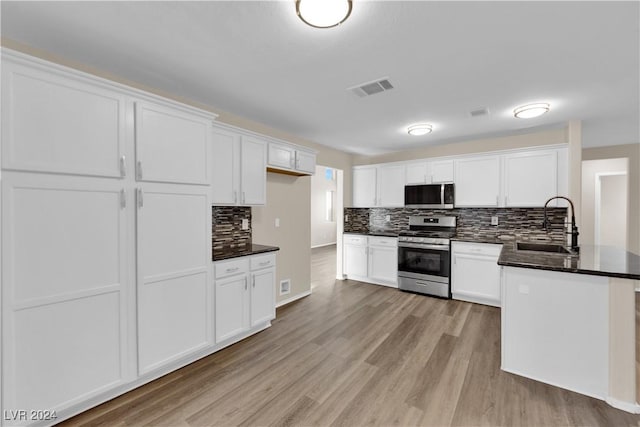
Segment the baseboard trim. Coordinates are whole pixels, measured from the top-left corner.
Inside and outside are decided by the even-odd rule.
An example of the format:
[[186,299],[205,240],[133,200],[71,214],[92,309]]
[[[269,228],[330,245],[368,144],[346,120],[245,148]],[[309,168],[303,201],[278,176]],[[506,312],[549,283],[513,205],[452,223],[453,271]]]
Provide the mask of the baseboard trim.
[[308,296],[312,294],[312,293],[311,289],[302,293],[298,294],[286,299],[276,303],[276,308],[283,306]]
[[317,245],[311,246],[311,249],[314,249],[329,246],[335,245],[338,243],[336,242],[330,242],[332,243],[328,243]]
[[615,408],[631,413],[636,414],[640,414],[640,405],[636,403],[633,403],[619,400],[608,396],[605,400],[607,404]]

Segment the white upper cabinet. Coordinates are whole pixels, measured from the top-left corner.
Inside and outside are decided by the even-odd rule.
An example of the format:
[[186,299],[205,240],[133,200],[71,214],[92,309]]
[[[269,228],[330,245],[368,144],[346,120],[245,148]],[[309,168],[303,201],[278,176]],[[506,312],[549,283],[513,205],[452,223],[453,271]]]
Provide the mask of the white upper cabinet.
[[391,164],[386,165],[358,167],[353,168],[353,207],[398,207],[404,205],[405,165]]
[[266,143],[259,139],[245,135],[232,129],[224,129],[216,126],[213,130],[212,146],[212,204],[217,205],[264,205],[266,201]]
[[558,195],[558,150],[545,150],[510,154],[504,156],[504,184],[505,188],[504,199],[504,205],[508,207],[542,207],[549,198]]
[[454,181],[454,164],[453,160],[442,160],[440,161],[434,161],[429,164],[431,170],[430,178],[431,176],[430,183],[445,183]]
[[499,205],[500,185],[500,156],[480,156],[455,160],[455,205],[458,207],[496,207]]
[[239,151],[240,135],[234,132],[214,127],[212,134],[212,185],[211,187],[213,204],[236,204],[238,200],[239,174],[235,172],[239,169]]
[[316,160],[316,156],[315,152],[291,144],[275,142],[268,142],[268,153],[267,166],[274,172],[282,171],[294,175],[313,175],[315,172]]
[[405,172],[405,165],[386,165],[379,167],[377,177],[377,185],[378,191],[377,206],[394,207],[404,206],[404,194]]
[[307,173],[312,175],[315,174],[316,160],[316,154],[311,152],[296,150],[296,170]]
[[269,143],[268,150],[268,162],[269,166],[287,169],[295,169],[295,150],[292,146],[281,144],[273,143]]
[[3,57],[2,84],[2,168],[7,169],[120,178],[125,171],[126,164],[120,164],[124,161],[125,133],[125,103],[123,94],[85,81],[70,74],[64,75],[48,72],[14,63],[12,58]]
[[411,163],[406,165],[406,179],[405,184],[409,185],[418,184],[426,184],[431,182],[431,176],[429,172],[428,163],[426,162],[419,162],[417,163]]
[[370,167],[359,167],[353,169],[353,207],[372,207],[376,206],[376,184],[377,168],[374,166]]
[[266,146],[264,141],[252,137],[242,136],[241,146],[240,167],[240,191],[239,199],[242,205],[264,205],[266,202]]
[[210,185],[208,170],[211,123],[210,119],[173,108],[147,102],[136,102],[135,108],[136,154],[136,176],[138,181],[142,181]]

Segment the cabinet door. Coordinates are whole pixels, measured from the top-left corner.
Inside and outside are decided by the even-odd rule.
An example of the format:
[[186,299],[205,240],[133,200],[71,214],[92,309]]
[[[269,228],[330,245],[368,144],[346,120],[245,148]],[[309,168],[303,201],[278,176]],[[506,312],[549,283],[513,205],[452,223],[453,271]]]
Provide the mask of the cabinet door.
[[125,98],[119,93],[81,82],[71,77],[66,77],[21,66],[5,61],[2,72],[2,168],[7,169],[111,177],[121,177],[120,162],[124,155],[125,135]]
[[173,186],[148,184],[138,196],[137,248],[138,253],[138,332],[139,370],[143,373],[197,350],[207,345],[210,338],[210,287],[213,282],[209,280],[211,264],[211,211],[207,188],[196,186]]
[[272,143],[268,143],[268,165],[280,168],[293,169],[295,168],[295,151],[292,147],[280,144]]
[[497,257],[493,256],[480,254],[460,253],[453,252],[452,257],[452,295],[454,299],[458,299],[490,305],[499,307],[501,302],[500,285],[500,267],[497,263]]
[[372,279],[381,281],[398,286],[397,285],[397,248],[393,247],[369,246],[369,272],[368,276]]
[[296,168],[298,171],[305,172],[311,174],[315,174],[316,160],[316,155],[313,153],[302,151],[296,151]]
[[488,157],[480,157],[455,160],[455,204],[457,207],[466,206],[475,206],[479,207],[498,206],[500,190],[500,163],[498,155]]
[[362,246],[348,245],[344,245],[344,271],[347,276],[355,276],[366,277],[368,273],[367,268],[367,246]]
[[247,274],[240,275],[216,281],[215,290],[215,314],[216,344],[240,334],[249,328],[248,294],[248,279]]
[[376,205],[376,167],[369,167],[365,168],[353,168],[353,207],[371,207]]
[[265,142],[254,138],[243,136],[241,144],[241,165],[240,169],[241,173],[241,190],[239,196],[240,204],[247,205],[264,205],[266,202],[266,151]]
[[270,321],[275,317],[275,269],[269,268],[270,269],[261,270],[251,273],[251,327]]
[[135,119],[136,139],[136,172],[138,181],[177,183],[210,185],[208,166],[211,122],[203,117],[180,110],[149,103],[136,102],[136,115]]
[[392,166],[380,166],[378,170],[378,185],[379,193],[377,203],[378,206],[393,207],[404,206],[405,165],[394,165]]
[[430,162],[431,174],[431,183],[437,183],[454,182],[454,169],[453,160],[444,160],[442,161],[438,161]]
[[81,401],[130,381],[135,374],[128,369],[128,333],[130,289],[128,252],[126,207],[122,203],[122,188],[116,180],[2,172],[2,359],[3,403],[5,408],[38,408],[59,409],[73,401]]
[[239,150],[238,150],[240,138],[238,134],[224,130],[214,128],[212,142],[212,204],[234,204],[238,202],[238,188],[239,184],[236,172],[239,168]]
[[556,151],[540,151],[507,155],[504,157],[505,173],[505,206],[512,207],[542,207],[549,198],[557,195],[557,174],[558,168]]
[[419,163],[408,164],[406,167],[406,179],[405,184],[409,185],[414,184],[423,184],[427,183],[431,181],[431,177],[428,171],[428,162],[421,162]]

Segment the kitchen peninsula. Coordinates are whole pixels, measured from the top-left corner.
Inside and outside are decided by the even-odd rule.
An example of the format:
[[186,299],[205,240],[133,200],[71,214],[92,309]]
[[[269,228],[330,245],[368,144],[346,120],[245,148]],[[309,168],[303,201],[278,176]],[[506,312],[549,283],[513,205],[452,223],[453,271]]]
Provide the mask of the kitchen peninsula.
[[640,277],[640,256],[623,250],[606,246],[582,246],[578,254],[557,254],[519,250],[512,244],[504,244],[498,262],[502,267],[502,369],[506,371],[604,400],[611,405],[630,412],[640,413],[636,395],[635,328],[635,293]]

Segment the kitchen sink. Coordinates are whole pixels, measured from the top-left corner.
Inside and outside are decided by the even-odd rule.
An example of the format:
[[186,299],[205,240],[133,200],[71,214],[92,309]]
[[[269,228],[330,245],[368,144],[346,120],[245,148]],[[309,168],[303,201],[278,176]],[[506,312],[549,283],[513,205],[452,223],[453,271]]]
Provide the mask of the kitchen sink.
[[549,253],[562,254],[571,254],[571,251],[564,246],[557,244],[536,243],[520,242],[516,242],[516,250],[523,251],[533,251]]

